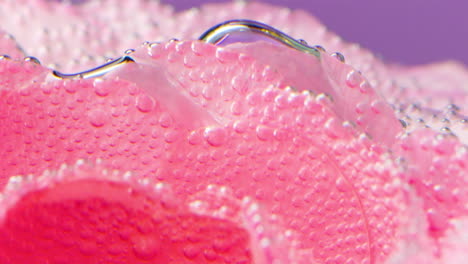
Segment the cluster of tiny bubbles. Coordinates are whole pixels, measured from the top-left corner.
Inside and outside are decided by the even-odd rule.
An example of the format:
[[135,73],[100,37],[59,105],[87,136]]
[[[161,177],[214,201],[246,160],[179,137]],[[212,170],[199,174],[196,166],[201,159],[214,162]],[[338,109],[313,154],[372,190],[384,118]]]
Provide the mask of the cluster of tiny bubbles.
[[[268,259],[274,263],[289,263],[291,257],[288,252],[291,246],[290,242],[294,240],[293,232],[290,230],[282,230],[279,220],[280,220],[276,214],[270,214],[266,215],[262,213],[261,206],[250,197],[246,196],[242,198],[243,218],[247,225],[247,229],[253,233],[252,239],[255,241],[251,243],[260,248],[256,249],[262,252],[262,257]],[[270,235],[274,233],[274,237]]]
[[194,213],[207,215],[218,218],[227,219],[233,220],[233,221],[237,219],[238,209],[240,203],[241,202],[234,198],[234,194],[228,187],[209,184],[205,189],[191,196],[191,200],[189,203],[189,207]]
[[418,104],[413,104],[405,105],[401,104],[395,106],[395,110],[401,121],[405,123],[408,130],[412,131],[418,128],[431,128],[440,132],[443,134],[458,136],[463,135],[462,131],[467,119],[463,115],[459,113],[459,107],[454,104],[448,104],[444,109],[439,112],[434,113],[431,109],[424,109]]

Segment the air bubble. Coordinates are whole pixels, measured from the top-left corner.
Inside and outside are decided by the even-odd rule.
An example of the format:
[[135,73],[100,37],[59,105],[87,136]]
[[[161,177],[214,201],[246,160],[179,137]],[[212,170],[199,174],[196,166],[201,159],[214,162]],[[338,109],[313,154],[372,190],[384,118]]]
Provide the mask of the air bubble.
[[231,112],[235,115],[241,115],[243,111],[243,107],[241,103],[237,102],[233,102],[231,105]]
[[27,56],[29,57],[25,57],[24,60],[26,62],[30,62],[34,63],[38,65],[41,65],[40,61],[35,57],[31,56]]
[[211,261],[213,261],[217,259],[218,254],[212,249],[205,249],[203,253],[204,256],[206,260]]
[[346,182],[346,181],[343,177],[339,177],[336,181],[335,183],[336,187],[340,192],[344,192],[348,191],[349,186],[348,185]]
[[93,83],[93,85],[95,89],[95,93],[99,96],[105,97],[106,96],[110,93],[110,85],[104,83],[102,79],[95,79]]
[[233,126],[235,132],[236,132],[240,134],[244,133],[248,129],[249,125],[247,121],[243,120],[239,120],[235,122]]
[[435,199],[436,198],[439,201],[445,203],[451,200],[452,197],[450,191],[445,188],[444,186],[440,185],[436,185],[433,187]]
[[83,242],[79,243],[79,249],[82,254],[87,256],[91,256],[96,254],[97,252],[98,254],[98,248],[95,242],[89,241],[81,241]]
[[104,126],[107,120],[107,117],[105,113],[101,110],[92,110],[89,114],[89,120],[92,125],[96,127],[100,127]]
[[364,80],[364,82],[363,80],[359,86],[359,89],[361,93],[365,94],[369,92],[370,92],[371,88],[370,84],[368,83],[370,82],[368,82]]
[[137,237],[132,239],[133,243],[133,249],[135,256],[143,260],[152,260],[158,253],[160,247],[158,239],[152,236],[139,236]]
[[263,141],[267,141],[273,138],[273,132],[274,132],[271,128],[261,125],[256,127],[256,132],[258,139],[262,140]]
[[382,101],[378,100],[375,101],[371,103],[371,108],[374,113],[378,114],[383,112],[385,105],[386,104]]
[[188,140],[191,145],[197,145],[201,143],[202,142],[202,138],[201,133],[200,133],[197,131],[193,131],[189,134],[188,139]]
[[368,107],[368,105],[364,103],[361,103],[357,104],[355,109],[356,113],[361,114],[362,114],[367,111]]
[[446,109],[457,112],[460,111],[460,107],[454,104],[450,104],[446,107],[448,108]]
[[427,210],[427,217],[430,225],[430,229],[437,232],[438,231],[445,230],[448,226],[449,224],[447,218],[440,212],[435,209],[431,209],[433,208]]
[[346,78],[346,83],[349,87],[353,88],[359,85],[361,81],[361,77],[359,72],[354,70],[353,70],[349,72]]
[[162,114],[159,120],[159,122],[160,126],[164,128],[168,128],[172,125],[173,121],[172,117],[168,114],[164,113],[165,114]]
[[11,60],[11,57],[7,55],[0,55],[0,60]]
[[136,100],[136,106],[139,111],[146,113],[152,111],[155,105],[153,98],[152,98],[147,95],[139,95]]
[[127,49],[124,53],[125,55],[129,55],[135,52],[135,49]]
[[186,258],[191,259],[195,259],[201,252],[201,248],[193,245],[188,245],[183,248],[183,253]]
[[220,127],[208,127],[210,128],[206,128],[204,132],[204,136],[206,140],[211,146],[218,147],[224,144],[227,135],[225,129]]
[[450,128],[448,127],[442,127],[440,130],[441,132],[451,134],[452,132]]
[[326,50],[324,47],[323,47],[319,45],[316,45],[312,47],[314,48],[320,51],[320,52],[324,52],[325,54]]
[[165,142],[169,143],[173,143],[177,141],[179,138],[179,132],[175,131],[171,131],[167,132],[164,136]]
[[408,126],[407,122],[401,119],[399,119],[400,123],[401,124],[403,128],[407,128]]
[[233,241],[232,241],[228,238],[222,239],[215,239],[213,242],[213,248],[215,251],[220,253],[229,251],[229,250],[233,245]]
[[344,63],[345,62],[345,58],[344,55],[338,52],[333,53],[331,56],[334,57],[339,60],[339,61]]

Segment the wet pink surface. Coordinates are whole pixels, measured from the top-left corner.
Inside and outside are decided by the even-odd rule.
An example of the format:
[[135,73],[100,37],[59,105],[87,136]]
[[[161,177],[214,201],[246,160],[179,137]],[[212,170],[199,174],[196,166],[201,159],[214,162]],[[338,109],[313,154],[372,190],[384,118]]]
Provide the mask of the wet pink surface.
[[[102,1],[108,12],[85,16],[85,11],[97,7],[97,3],[69,6],[39,1],[22,1],[24,5],[14,5],[6,0],[1,8],[15,14],[1,22],[2,30],[14,35],[21,51],[10,37],[0,41],[0,50],[14,59],[0,59],[0,160],[0,181],[4,194],[0,204],[0,263],[192,263],[458,263],[466,254],[464,233],[467,229],[467,191],[466,110],[463,106],[467,99],[466,69],[450,62],[410,69],[393,65],[387,66],[367,51],[341,41],[308,14],[260,4],[231,4],[215,16],[202,16],[221,6],[213,5],[177,14],[160,4],[135,1],[124,8],[113,8],[114,1]],[[259,42],[218,47],[192,40],[211,25],[230,18],[251,18],[271,24],[292,35],[322,42],[327,50],[342,52],[347,57],[344,64],[324,51],[320,59],[280,46]],[[103,53],[116,57],[127,48],[137,48],[131,55],[138,63],[127,64],[100,79],[80,80],[54,79],[47,68],[31,61],[22,61],[22,52],[39,58],[42,64],[77,70],[105,61]],[[142,18],[122,28],[113,24],[104,30],[101,26],[133,12],[142,12]],[[138,44],[145,40],[155,40],[154,34],[164,41],[159,44]],[[25,15],[36,23],[22,23]],[[157,24],[147,25],[150,18]],[[182,41],[169,41],[174,36]]]

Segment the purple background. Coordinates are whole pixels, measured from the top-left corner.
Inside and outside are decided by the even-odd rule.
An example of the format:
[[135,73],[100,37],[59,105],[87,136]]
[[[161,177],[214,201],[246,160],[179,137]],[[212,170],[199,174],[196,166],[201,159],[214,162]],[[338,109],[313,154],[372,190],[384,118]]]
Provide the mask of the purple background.
[[[387,61],[409,64],[418,64],[450,59],[458,60],[468,66],[468,0],[262,0],[265,2],[285,6],[294,9],[300,8],[308,11],[318,18],[331,30],[335,32],[347,41],[356,42],[380,55]],[[162,2],[173,5],[178,11],[205,3],[222,1],[208,0],[162,0]]]

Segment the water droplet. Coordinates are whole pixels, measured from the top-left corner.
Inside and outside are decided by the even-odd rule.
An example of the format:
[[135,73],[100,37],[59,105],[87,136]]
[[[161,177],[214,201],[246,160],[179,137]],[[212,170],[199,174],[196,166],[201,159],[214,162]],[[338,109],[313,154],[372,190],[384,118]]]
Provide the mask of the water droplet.
[[345,62],[345,58],[344,55],[338,52],[333,53],[331,56],[334,57],[339,60],[339,61],[344,63]]
[[148,112],[152,111],[155,105],[153,98],[152,98],[147,95],[139,95],[136,100],[136,106],[138,110],[145,113]]
[[106,123],[107,119],[107,115],[101,110],[97,109],[98,110],[94,110],[90,111],[88,116],[91,124],[96,127],[101,127]]
[[137,236],[132,238],[134,255],[138,257],[139,258],[145,260],[150,260],[154,258],[158,253],[160,246],[159,242],[157,238],[153,236]]
[[204,136],[208,143],[213,146],[217,147],[223,145],[226,139],[226,132],[224,128],[218,127],[208,127],[210,128],[206,128],[204,132]]

